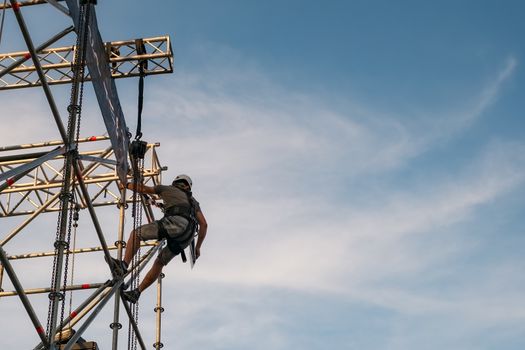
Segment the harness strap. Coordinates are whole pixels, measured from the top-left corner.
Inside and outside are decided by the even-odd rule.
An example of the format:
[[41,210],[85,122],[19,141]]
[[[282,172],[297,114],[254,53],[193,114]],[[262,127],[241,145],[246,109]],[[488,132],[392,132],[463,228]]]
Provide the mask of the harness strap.
[[[172,253],[176,254],[180,253],[182,261],[185,263],[187,260],[187,258],[185,254],[184,249],[181,248],[179,243],[174,238],[170,237],[164,224],[163,220],[162,219],[157,221],[158,226],[159,238],[160,239],[166,239],[168,247]],[[189,221],[186,229],[183,234],[186,234],[189,229],[191,229],[191,225]]]
[[160,239],[166,239],[168,247],[174,254],[180,254],[183,262],[187,261],[184,249],[183,250],[176,238],[170,237],[164,224],[164,219],[173,216],[179,216],[185,218],[188,222],[185,230],[180,235],[186,239],[184,240],[191,238],[190,245],[193,244],[193,234],[197,226],[197,222],[195,216],[195,210],[191,191],[182,190],[187,194],[188,205],[175,205],[165,209],[165,215],[163,219],[157,221],[159,228],[158,230]]
[[191,217],[192,211],[191,205],[190,207],[184,206],[171,206],[173,207],[166,208],[165,211],[165,216],[182,216],[188,219],[187,217]]
[[[142,136],[141,127],[142,114],[143,104],[144,86],[144,82],[145,70],[147,70],[147,60],[141,59],[138,64],[139,70],[139,83],[138,106],[138,112],[137,129],[135,139],[140,140]],[[142,39],[137,39],[135,43],[136,45],[136,50],[138,55],[142,55],[146,53],[146,50]]]

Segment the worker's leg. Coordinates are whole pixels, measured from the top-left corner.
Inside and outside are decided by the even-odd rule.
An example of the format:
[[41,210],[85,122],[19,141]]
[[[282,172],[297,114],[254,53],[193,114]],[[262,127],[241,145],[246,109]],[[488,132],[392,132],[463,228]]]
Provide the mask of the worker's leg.
[[136,303],[140,297],[142,291],[149,287],[154,281],[158,279],[161,273],[164,266],[162,258],[161,259],[162,251],[160,256],[156,258],[151,269],[148,272],[137,288],[133,290],[123,292],[124,299],[132,303]]
[[164,266],[161,262],[159,258],[156,258],[151,269],[148,272],[144,278],[141,282],[138,288],[140,292],[141,292],[148,288],[151,284],[157,280],[161,273]]
[[140,284],[138,288],[133,290],[124,292],[123,295],[124,299],[132,303],[136,303],[140,297],[142,291],[149,287],[153,282],[157,280],[162,272],[164,266],[165,266],[178,254],[174,254],[166,245],[161,251],[158,256],[155,260],[152,267],[148,272],[145,277]]
[[140,246],[140,239],[145,241],[154,239],[158,239],[158,224],[155,222],[152,223],[146,224],[131,232],[126,245],[125,255],[123,261],[129,266]]
[[135,231],[134,229],[130,234],[128,241],[126,245],[125,255],[123,261],[129,266],[140,245],[140,240],[138,236]]
[[166,245],[161,251],[158,256],[155,260],[153,265],[144,278],[140,284],[138,289],[141,292],[150,286],[154,282],[155,282],[161,273],[164,266],[166,266],[176,255]]

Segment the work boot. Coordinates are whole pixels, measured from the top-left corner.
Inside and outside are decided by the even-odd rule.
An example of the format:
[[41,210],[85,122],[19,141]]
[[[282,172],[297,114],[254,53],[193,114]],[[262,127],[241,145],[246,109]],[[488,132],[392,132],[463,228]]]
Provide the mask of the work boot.
[[127,291],[123,292],[122,294],[124,299],[129,302],[135,304],[138,300],[140,296],[141,292],[137,289],[133,289],[135,290]]
[[111,258],[111,261],[116,270],[115,271],[117,274],[118,275],[122,276],[127,273],[128,267],[127,263],[122,260],[114,259],[116,258]]

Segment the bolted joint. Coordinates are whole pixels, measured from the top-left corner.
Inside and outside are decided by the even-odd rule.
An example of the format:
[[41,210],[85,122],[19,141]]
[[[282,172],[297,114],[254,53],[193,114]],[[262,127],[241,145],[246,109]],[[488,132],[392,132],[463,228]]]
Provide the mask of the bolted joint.
[[110,329],[112,329],[116,328],[120,330],[121,328],[122,330],[122,324],[117,322],[114,322],[109,325]]
[[51,292],[48,294],[48,298],[51,300],[59,299],[57,300],[62,301],[64,298],[64,294],[60,292]]
[[76,144],[72,143],[74,144],[70,144],[67,151],[67,154],[72,156],[73,159],[78,159],[79,155],[78,149]]
[[71,201],[73,198],[73,193],[71,192],[62,192],[59,196],[60,200],[68,199],[66,200]]
[[80,105],[71,104],[67,107],[67,111],[70,113],[74,113],[79,114],[81,112],[81,108]]
[[164,346],[162,342],[157,342],[153,344],[153,347],[156,349],[164,348],[162,347]]
[[128,209],[129,205],[126,203],[122,203],[124,202],[119,201],[116,205],[119,210],[123,205],[124,207],[124,209]]
[[166,310],[162,307],[155,307],[154,310],[155,313],[159,311],[161,312],[159,313],[162,313]]
[[69,249],[69,243],[67,241],[61,240],[57,240],[56,242],[55,240],[54,247],[57,249],[61,248],[61,247],[65,249]]
[[126,242],[123,240],[117,240],[116,242],[115,240],[114,246],[118,248],[119,246],[123,246],[121,247],[124,248],[126,247]]

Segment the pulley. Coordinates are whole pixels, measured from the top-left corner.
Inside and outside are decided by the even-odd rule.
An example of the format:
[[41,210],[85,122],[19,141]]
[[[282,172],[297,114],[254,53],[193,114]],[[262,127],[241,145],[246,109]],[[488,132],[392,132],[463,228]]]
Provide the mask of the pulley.
[[138,140],[133,140],[130,146],[130,153],[134,159],[144,159],[146,151],[147,151],[147,143],[146,141]]

